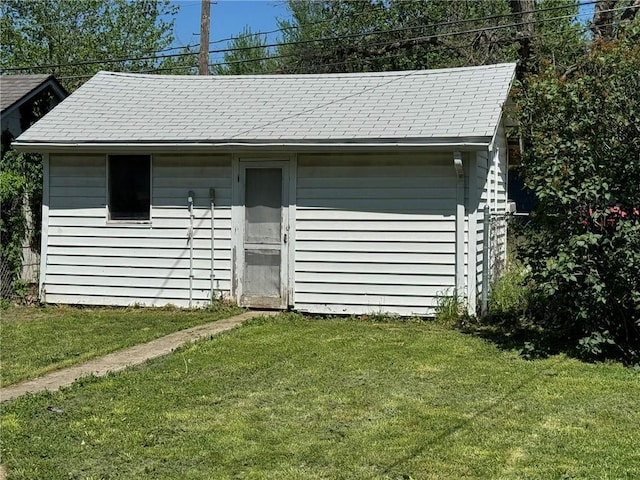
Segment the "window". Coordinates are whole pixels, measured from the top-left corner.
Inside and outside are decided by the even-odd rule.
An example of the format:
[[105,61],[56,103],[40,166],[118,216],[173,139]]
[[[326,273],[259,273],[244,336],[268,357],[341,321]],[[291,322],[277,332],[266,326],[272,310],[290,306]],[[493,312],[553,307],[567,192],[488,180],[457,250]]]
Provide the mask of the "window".
[[151,159],[149,155],[113,155],[108,158],[109,214],[109,220],[129,220],[142,221],[150,219],[150,190],[151,184],[150,179]]

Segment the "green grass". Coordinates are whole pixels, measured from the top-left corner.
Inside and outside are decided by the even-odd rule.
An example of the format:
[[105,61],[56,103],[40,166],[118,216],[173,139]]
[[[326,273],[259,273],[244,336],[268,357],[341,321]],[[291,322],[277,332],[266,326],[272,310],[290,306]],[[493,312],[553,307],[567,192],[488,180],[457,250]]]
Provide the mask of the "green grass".
[[220,306],[213,309],[187,311],[169,308],[157,309],[119,309],[56,307],[13,307],[0,313],[0,342],[1,382],[3,386],[39,376],[51,371],[79,363],[127,347],[151,340],[176,331],[240,313],[240,308]]
[[7,402],[0,407],[2,423],[2,461],[9,469],[9,479],[148,479],[370,479],[488,479],[631,479],[640,477],[640,374],[616,364],[587,364],[561,356],[526,362],[513,351],[504,351],[481,339],[432,324],[413,322],[365,322],[352,319],[313,320],[287,314],[272,319],[255,321],[226,334],[181,349],[171,355],[105,378],[88,378],[55,394],[44,393]]

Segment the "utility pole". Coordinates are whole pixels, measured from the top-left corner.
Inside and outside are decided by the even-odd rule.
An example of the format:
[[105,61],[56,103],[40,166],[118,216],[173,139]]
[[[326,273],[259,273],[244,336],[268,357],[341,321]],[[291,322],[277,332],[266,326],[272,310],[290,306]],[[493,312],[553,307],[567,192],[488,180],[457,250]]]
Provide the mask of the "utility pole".
[[202,0],[201,13],[201,30],[200,37],[199,60],[199,75],[209,75],[209,41],[210,19],[210,6],[211,0]]

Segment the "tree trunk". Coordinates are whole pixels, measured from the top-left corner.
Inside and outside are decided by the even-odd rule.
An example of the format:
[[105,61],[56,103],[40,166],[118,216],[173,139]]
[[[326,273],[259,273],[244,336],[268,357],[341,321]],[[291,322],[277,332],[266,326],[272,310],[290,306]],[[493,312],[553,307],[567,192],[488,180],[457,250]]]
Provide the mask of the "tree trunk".
[[627,20],[631,21],[640,10],[640,0],[630,0],[628,7],[627,7],[622,15],[621,19],[623,20]]
[[515,18],[516,28],[516,39],[518,43],[518,54],[519,58],[518,71],[518,76],[522,76],[525,73],[530,70],[532,53],[531,44],[534,33],[534,22],[535,0],[510,0],[509,4],[511,11]]
[[590,29],[593,33],[595,39],[610,40],[614,38],[614,12],[612,11],[615,7],[617,0],[599,0],[594,7],[594,14]]

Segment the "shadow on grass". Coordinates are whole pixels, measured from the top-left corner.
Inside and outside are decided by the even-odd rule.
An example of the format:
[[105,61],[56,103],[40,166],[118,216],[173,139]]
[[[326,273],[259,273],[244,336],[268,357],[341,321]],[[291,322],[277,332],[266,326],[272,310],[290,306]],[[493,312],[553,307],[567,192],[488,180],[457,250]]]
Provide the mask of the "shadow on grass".
[[530,360],[543,358],[562,353],[570,357],[579,358],[578,352],[555,334],[535,325],[524,323],[520,319],[509,317],[488,316],[481,321],[470,321],[460,325],[460,329],[463,333],[479,337],[491,342],[503,350],[518,350],[524,359]]

